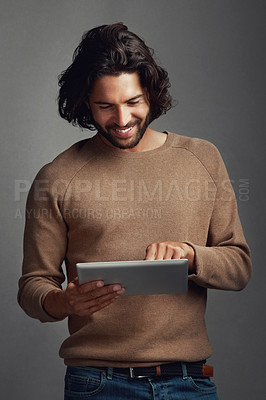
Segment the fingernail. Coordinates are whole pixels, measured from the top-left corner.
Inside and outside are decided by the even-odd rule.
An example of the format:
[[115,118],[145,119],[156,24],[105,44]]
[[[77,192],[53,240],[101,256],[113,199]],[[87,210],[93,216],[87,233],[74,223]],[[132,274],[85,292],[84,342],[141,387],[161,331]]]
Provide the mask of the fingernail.
[[123,287],[121,290],[117,291],[117,295],[118,293],[119,295],[124,293],[125,289]]
[[103,287],[104,286],[104,282],[103,281],[99,281],[98,283],[97,281],[97,287]]
[[113,287],[113,291],[117,291],[121,290],[121,286],[120,285],[116,285]]

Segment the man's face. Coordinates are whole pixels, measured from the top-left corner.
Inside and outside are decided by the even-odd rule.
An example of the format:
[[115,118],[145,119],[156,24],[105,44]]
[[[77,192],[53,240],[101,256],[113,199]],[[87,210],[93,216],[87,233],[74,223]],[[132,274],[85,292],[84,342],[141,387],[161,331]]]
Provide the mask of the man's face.
[[150,120],[149,112],[150,108],[143,89],[140,83],[139,77],[137,73],[123,73],[118,76],[105,76],[95,80],[89,99],[89,106],[91,110],[95,125],[105,142],[110,145],[126,150],[135,148],[145,134]]

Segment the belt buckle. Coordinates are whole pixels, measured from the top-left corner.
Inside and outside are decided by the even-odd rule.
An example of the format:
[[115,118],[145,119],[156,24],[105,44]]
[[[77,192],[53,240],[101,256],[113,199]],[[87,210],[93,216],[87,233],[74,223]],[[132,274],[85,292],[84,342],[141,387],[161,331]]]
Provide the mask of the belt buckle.
[[131,378],[135,378],[138,379],[142,378],[146,378],[148,376],[135,375],[134,370],[135,369],[131,367],[129,368],[130,376]]

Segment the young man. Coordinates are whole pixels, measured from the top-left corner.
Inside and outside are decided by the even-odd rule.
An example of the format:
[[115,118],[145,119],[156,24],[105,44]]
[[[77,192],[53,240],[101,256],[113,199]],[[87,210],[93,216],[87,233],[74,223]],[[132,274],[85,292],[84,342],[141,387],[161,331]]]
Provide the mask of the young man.
[[[167,73],[155,63],[150,50],[140,38],[121,23],[101,26],[86,33],[74,54],[73,64],[60,76],[59,110],[62,117],[84,128],[97,129],[97,134],[74,145],[41,169],[33,184],[28,197],[24,245],[23,274],[19,283],[19,303],[27,314],[44,322],[61,320],[68,317],[70,335],[61,346],[60,355],[68,366],[65,387],[65,399],[95,398],[100,399],[157,399],[162,398],[181,399],[217,399],[216,389],[205,361],[212,353],[206,330],[204,318],[208,288],[228,290],[241,290],[246,286],[251,274],[250,252],[244,237],[238,215],[235,197],[223,162],[216,148],[207,141],[151,130],[150,123],[172,107]],[[188,290],[185,294],[141,296],[121,296],[125,290],[119,285],[105,286],[102,280],[79,285],[75,266],[77,262],[100,261],[172,259],[188,258],[189,263]],[[60,288],[64,278],[61,266],[65,260],[68,282],[66,290]]]

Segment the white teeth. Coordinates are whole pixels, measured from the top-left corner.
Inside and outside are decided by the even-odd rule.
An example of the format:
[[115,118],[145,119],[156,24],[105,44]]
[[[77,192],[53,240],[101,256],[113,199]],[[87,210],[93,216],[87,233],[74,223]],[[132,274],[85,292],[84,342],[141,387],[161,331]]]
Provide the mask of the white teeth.
[[124,129],[114,129],[118,132],[121,133],[125,133],[130,131],[131,130],[131,126],[130,128]]

